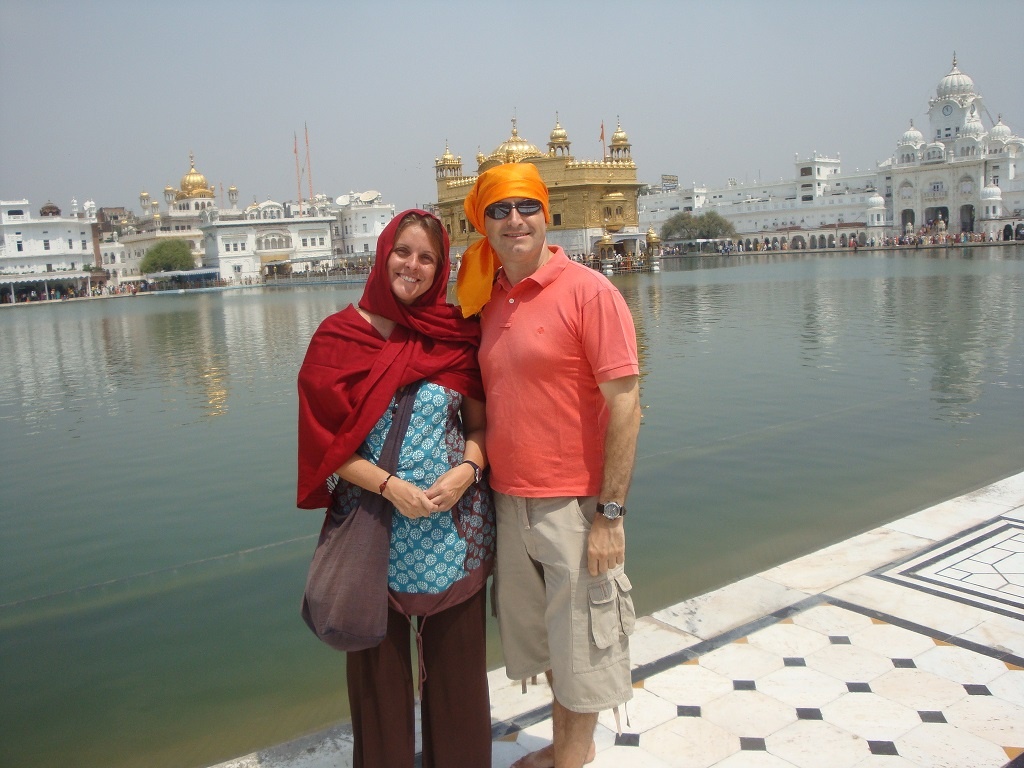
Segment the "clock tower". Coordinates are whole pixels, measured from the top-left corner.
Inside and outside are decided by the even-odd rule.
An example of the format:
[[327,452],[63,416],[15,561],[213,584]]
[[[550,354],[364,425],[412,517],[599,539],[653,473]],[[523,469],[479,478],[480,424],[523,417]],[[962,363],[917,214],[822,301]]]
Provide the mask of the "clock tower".
[[980,112],[983,106],[981,96],[975,92],[973,80],[958,69],[956,56],[954,52],[951,71],[941,80],[936,90],[936,95],[929,100],[929,111],[930,133],[925,136],[926,141],[933,143],[941,142],[947,151],[951,150],[955,141],[965,135],[972,135],[980,124]]

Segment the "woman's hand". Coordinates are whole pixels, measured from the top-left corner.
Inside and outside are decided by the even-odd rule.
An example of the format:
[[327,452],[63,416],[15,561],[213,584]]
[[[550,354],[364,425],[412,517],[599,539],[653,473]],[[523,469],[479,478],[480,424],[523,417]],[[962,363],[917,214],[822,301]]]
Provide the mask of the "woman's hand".
[[420,490],[417,486],[402,479],[397,476],[392,476],[388,481],[383,496],[394,505],[400,514],[411,519],[426,517],[436,511],[434,504],[424,491]]
[[445,473],[429,488],[425,492],[426,498],[430,501],[435,512],[451,510],[475,480],[475,471],[470,464],[459,464]]

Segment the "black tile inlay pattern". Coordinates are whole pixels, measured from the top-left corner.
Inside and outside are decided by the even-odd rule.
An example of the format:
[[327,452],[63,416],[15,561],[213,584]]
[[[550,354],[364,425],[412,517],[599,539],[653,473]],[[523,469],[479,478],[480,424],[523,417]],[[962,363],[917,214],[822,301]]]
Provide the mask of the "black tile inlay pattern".
[[849,692],[871,693],[872,691],[868,683],[858,682],[847,682],[846,684]]
[[845,636],[829,636],[829,640],[831,644],[836,645],[850,645],[851,641],[849,637]]
[[677,705],[677,717],[701,717],[701,706],[683,705]]
[[948,722],[941,711],[917,711],[923,723],[945,723]]
[[805,659],[798,657],[784,657],[783,661],[786,667],[806,667],[806,663]]
[[797,708],[796,711],[798,719],[803,720],[823,720],[823,716],[821,710],[816,708]]
[[905,658],[891,658],[894,668],[916,668],[916,665],[913,659]]
[[756,690],[756,682],[753,680],[734,680],[733,683],[734,690],[739,691],[751,691]]
[[615,746],[639,747],[640,735],[632,733],[622,733],[615,736]]
[[764,738],[748,737],[740,737],[740,748],[744,751],[766,751],[766,743]]
[[991,693],[987,686],[979,684],[964,684],[964,688],[969,695],[991,695]]
[[875,755],[881,755],[898,756],[899,754],[894,743],[890,741],[869,741],[868,742],[870,752]]

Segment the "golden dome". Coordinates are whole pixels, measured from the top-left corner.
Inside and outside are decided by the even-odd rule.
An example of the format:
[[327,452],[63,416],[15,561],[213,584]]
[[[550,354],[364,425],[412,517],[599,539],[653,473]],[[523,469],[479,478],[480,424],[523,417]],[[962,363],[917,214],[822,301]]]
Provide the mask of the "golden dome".
[[556,124],[550,135],[550,140],[552,143],[568,141],[567,132],[560,125],[557,113],[556,114]]
[[628,145],[629,141],[626,132],[622,130],[621,125],[617,118],[617,130],[612,134],[611,145],[613,146]]
[[180,184],[180,190],[176,195],[176,200],[195,198],[213,198],[215,193],[208,187],[207,178],[196,170],[194,160],[194,155],[190,152],[190,169],[188,173],[182,177]]
[[516,118],[512,118],[512,132],[510,138],[501,144],[491,153],[490,158],[505,163],[519,162],[524,159],[532,157],[543,157],[544,155],[532,144],[518,135],[516,123]]
[[461,157],[454,156],[450,151],[447,139],[444,153],[439,159],[435,157],[435,166],[461,166]]

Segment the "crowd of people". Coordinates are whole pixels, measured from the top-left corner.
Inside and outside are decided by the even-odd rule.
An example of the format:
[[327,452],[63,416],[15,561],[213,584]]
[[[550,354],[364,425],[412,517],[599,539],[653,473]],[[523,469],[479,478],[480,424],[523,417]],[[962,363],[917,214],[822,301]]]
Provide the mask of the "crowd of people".
[[13,300],[10,292],[0,292],[0,303],[22,303],[48,301],[63,301],[82,298],[98,298],[112,296],[134,295],[147,290],[146,284],[124,283],[117,285],[108,283],[90,285],[89,287],[59,286],[43,288],[33,287],[15,290]]

